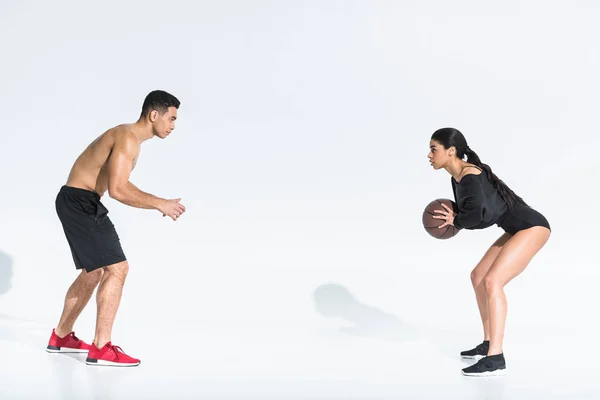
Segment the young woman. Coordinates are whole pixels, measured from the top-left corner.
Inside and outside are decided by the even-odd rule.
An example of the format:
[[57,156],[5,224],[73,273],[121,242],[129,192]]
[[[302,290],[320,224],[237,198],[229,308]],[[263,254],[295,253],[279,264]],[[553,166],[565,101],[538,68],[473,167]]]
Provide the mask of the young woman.
[[457,213],[444,205],[433,218],[443,219],[440,229],[452,224],[459,229],[484,229],[495,224],[505,231],[486,252],[470,274],[483,326],[484,341],[473,349],[461,352],[461,357],[479,360],[475,364],[462,370],[464,375],[475,376],[504,375],[506,368],[502,347],[507,309],[507,303],[503,287],[523,271],[537,252],[546,244],[551,232],[549,223],[543,215],[530,207],[493,173],[489,166],[481,162],[477,154],[470,149],[463,134],[454,128],[442,128],[432,134],[428,157],[434,169],[444,169],[452,176],[451,183],[458,211]]

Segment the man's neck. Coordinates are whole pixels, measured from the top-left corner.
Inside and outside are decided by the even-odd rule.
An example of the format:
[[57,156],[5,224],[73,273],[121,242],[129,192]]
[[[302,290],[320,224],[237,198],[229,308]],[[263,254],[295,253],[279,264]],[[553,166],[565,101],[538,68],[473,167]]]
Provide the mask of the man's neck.
[[147,122],[139,119],[136,123],[132,124],[132,131],[139,141],[141,143],[154,137],[154,133],[151,124]]

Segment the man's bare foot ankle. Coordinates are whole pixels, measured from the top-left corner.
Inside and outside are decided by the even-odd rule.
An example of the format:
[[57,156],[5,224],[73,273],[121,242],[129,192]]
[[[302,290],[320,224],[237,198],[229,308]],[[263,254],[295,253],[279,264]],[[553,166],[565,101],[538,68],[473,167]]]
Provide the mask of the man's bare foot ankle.
[[98,340],[94,340],[93,343],[96,347],[98,349],[100,349],[106,345],[111,340],[104,340],[100,341]]
[[54,331],[55,331],[55,333],[59,338],[63,338],[67,336],[68,334],[72,332],[72,330],[68,330],[68,331],[61,329],[58,327],[56,327]]

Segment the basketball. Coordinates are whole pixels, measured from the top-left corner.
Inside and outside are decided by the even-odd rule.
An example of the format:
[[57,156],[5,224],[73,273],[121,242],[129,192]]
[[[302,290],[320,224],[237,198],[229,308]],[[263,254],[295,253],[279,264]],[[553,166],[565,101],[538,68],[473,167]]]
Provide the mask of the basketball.
[[433,218],[434,215],[442,216],[443,215],[433,211],[436,210],[440,210],[445,211],[445,209],[442,205],[442,202],[456,213],[458,212],[456,203],[448,199],[436,199],[428,204],[423,211],[422,219],[425,230],[433,237],[439,239],[448,239],[454,237],[460,230],[452,225],[448,225],[441,229],[437,227],[441,225],[446,221],[442,219]]

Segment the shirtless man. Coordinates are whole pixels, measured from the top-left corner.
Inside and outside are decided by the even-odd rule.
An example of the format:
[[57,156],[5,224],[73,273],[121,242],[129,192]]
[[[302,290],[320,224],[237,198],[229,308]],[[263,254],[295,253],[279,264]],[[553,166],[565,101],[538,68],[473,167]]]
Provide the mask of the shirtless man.
[[[136,123],[119,125],[108,130],[90,144],[75,162],[66,183],[60,190],[56,199],[56,210],[71,250],[76,269],[82,271],[67,291],[64,307],[59,323],[53,330],[47,348],[47,352],[67,352],[88,353],[86,361],[87,365],[138,366],[141,360],[126,355],[121,348],[112,344],[111,339],[112,327],[120,301],[124,283],[129,267],[114,226],[107,215],[108,211],[99,200],[108,191],[110,197],[129,206],[146,209],[155,209],[176,221],[185,210],[179,199],[163,199],[142,191],[129,182],[130,173],[136,165],[141,143],[156,136],[164,140],[173,130],[180,101],[167,92],[157,90],[148,94],[143,104],[140,118]],[[74,335],[73,326],[97,286],[97,311],[95,337],[92,344],[87,344]]]

